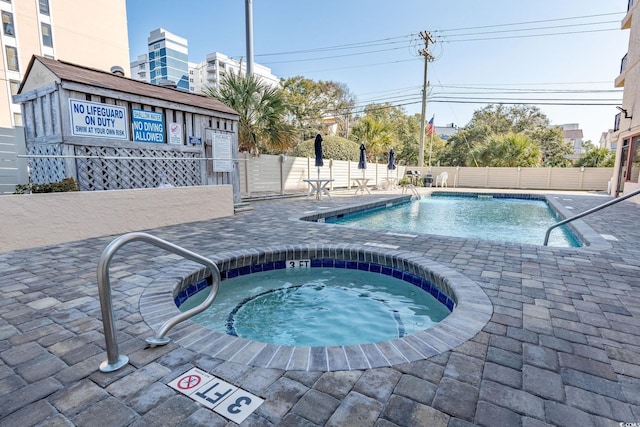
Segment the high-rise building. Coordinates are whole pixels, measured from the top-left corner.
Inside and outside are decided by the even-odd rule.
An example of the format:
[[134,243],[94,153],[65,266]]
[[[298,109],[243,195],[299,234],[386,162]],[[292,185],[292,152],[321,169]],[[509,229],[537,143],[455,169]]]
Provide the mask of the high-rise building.
[[2,30],[0,34],[2,62],[0,64],[0,81],[4,83],[4,87],[0,89],[0,127],[22,126],[21,106],[12,102],[12,95],[16,94],[32,55],[37,55],[77,63],[85,66],[108,71],[114,66],[119,66],[128,71],[128,36],[125,0],[11,0],[0,0],[0,13],[2,20]]
[[[169,81],[174,83],[178,89],[189,91],[188,41],[187,40],[160,28],[151,32],[148,38],[148,81],[154,84],[160,84],[164,81]],[[133,78],[138,78],[134,74]]]
[[[226,75],[232,73],[246,73],[246,62],[236,60],[218,52],[207,54],[206,60],[196,65],[193,69],[193,75],[194,81],[192,85],[194,87],[193,91],[200,93],[207,88],[216,86],[222,79]],[[262,82],[270,86],[279,86],[279,78],[272,74],[270,68],[254,63],[253,74]]]
[[[132,78],[156,84],[168,81],[176,84],[177,88],[200,94],[208,87],[216,86],[224,76],[230,73],[246,73],[246,63],[229,57],[219,52],[214,52],[207,55],[204,61],[196,63],[188,62],[188,41],[162,28],[151,31],[148,40],[148,53],[139,55],[136,60],[130,62],[130,71]],[[254,63],[253,73],[264,83],[271,86],[279,86],[279,78],[272,74],[270,68]]]

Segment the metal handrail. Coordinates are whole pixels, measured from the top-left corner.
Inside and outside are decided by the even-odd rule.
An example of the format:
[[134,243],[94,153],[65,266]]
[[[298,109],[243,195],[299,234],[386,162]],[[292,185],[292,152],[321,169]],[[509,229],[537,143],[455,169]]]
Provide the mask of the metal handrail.
[[581,218],[590,214],[601,210],[607,207],[625,200],[636,195],[640,194],[640,189],[639,189],[615,199],[609,201],[588,210],[559,222],[549,227],[546,232],[544,242],[544,246],[547,246],[551,231],[555,228],[568,223],[574,220]]
[[201,312],[210,306],[217,294],[221,278],[219,270],[215,263],[197,254],[166,241],[146,233],[134,232],[122,235],[111,242],[104,250],[98,262],[97,277],[107,353],[107,360],[100,365],[100,372],[112,372],[126,365],[129,360],[127,356],[119,355],[114,324],[109,273],[110,262],[115,254],[123,245],[135,241],[144,241],[203,265],[210,270],[212,278],[212,289],[207,298],[199,305],[175,316],[164,322],[154,337],[149,338],[145,341],[153,346],[166,344],[171,340],[164,336],[173,326]]

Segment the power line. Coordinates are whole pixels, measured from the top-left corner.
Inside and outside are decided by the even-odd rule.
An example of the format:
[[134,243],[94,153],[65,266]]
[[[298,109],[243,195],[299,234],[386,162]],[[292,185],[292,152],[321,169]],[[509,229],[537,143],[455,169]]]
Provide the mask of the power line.
[[487,28],[493,28],[505,26],[512,26],[530,24],[539,23],[554,22],[568,20],[580,19],[598,17],[608,16],[613,15],[624,15],[626,12],[610,12],[612,13],[607,13],[595,15],[586,15],[574,17],[558,18],[542,20],[531,21],[527,21],[515,23],[511,23],[499,24],[480,26],[460,28],[456,29],[442,30],[443,31],[457,31],[478,29]]
[[[621,12],[616,12],[599,15],[589,15],[574,17],[552,19],[514,23],[498,24],[437,31],[444,38],[460,37],[464,36],[513,32],[531,31],[547,29],[580,27],[616,23],[618,21],[608,21],[590,22],[574,24],[506,30],[459,34],[446,35],[446,33],[464,30],[468,30],[522,25],[529,24],[553,22],[598,17],[621,14]],[[402,39],[412,41],[418,40],[417,35],[413,33],[406,35],[361,42],[291,51],[278,52],[255,55],[260,57],[271,56],[278,56],[305,53],[312,53],[368,47],[380,46],[403,43]],[[479,41],[507,38],[520,38],[576,34],[583,33],[588,31],[569,31],[567,32],[512,36],[508,37],[482,38],[458,40],[446,40],[450,42]],[[364,52],[358,54],[365,54],[382,52],[404,48],[402,46],[397,48],[383,49]],[[301,59],[288,61],[268,62],[268,64],[274,64],[288,62],[308,61],[314,59]],[[352,55],[341,55],[337,56],[333,56],[314,58],[315,60],[337,58]],[[590,30],[588,32],[607,31],[619,30],[619,27],[610,29]]]
[[513,39],[523,38],[542,37],[564,35],[599,32],[616,31],[620,31],[620,28],[612,28],[610,29],[588,30],[580,31],[576,31],[553,33],[523,35],[511,36],[495,37],[475,38],[471,39],[453,40],[440,40],[445,41],[448,43],[459,42],[464,42],[483,41],[490,40]]

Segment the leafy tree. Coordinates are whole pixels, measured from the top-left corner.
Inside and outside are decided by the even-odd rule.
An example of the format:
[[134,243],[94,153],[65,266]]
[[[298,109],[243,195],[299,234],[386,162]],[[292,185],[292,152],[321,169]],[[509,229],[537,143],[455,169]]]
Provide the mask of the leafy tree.
[[248,151],[256,155],[262,152],[282,152],[292,146],[296,139],[297,133],[292,125],[286,122],[286,115],[288,107],[282,91],[262,83],[257,77],[231,73],[223,78],[218,86],[206,88],[205,95],[217,99],[236,111],[239,115],[238,134],[239,151]]
[[566,142],[564,138],[564,134],[562,128],[558,127],[548,127],[546,128],[539,128],[529,132],[529,136],[537,143],[540,148],[542,155],[542,166],[547,167],[567,167],[571,165],[571,161],[566,157],[573,153],[573,148],[570,143]]
[[356,100],[349,92],[347,86],[341,83],[330,81],[315,81],[299,76],[280,80],[288,107],[288,115],[293,124],[302,131],[303,139],[315,137],[316,133],[324,128],[324,120],[328,118],[335,119],[338,125],[338,134],[346,135],[346,129]]
[[593,148],[585,153],[584,153],[574,162],[574,166],[579,167],[614,167],[615,163],[615,153],[603,147],[604,148]]
[[395,122],[394,130],[396,141],[392,143],[395,152],[397,164],[414,165],[418,165],[419,145],[420,123],[420,119],[419,115],[408,116],[403,113]]
[[501,135],[494,135],[488,138],[486,142],[478,147],[474,150],[474,157],[478,162],[478,166],[503,167],[514,167],[518,166],[529,167],[539,166],[541,154],[537,145],[523,133],[511,133]]
[[439,159],[442,165],[451,166],[468,166],[475,167],[479,166],[474,153],[474,148],[481,146],[491,134],[490,130],[486,125],[480,126],[468,126],[449,138],[445,147]]
[[[338,136],[328,135],[323,137],[322,148],[323,146],[323,158],[327,159],[359,161],[359,144],[353,141]],[[315,137],[299,143],[296,147],[291,150],[290,155],[298,157],[315,157],[315,146],[314,148]]]
[[587,152],[592,150],[596,148],[596,147],[591,140],[581,141],[581,147],[583,152]]
[[478,161],[474,157],[485,147],[489,140],[497,135],[516,134],[523,134],[539,147],[543,166],[567,166],[571,163],[565,157],[573,152],[570,144],[565,142],[562,129],[557,127],[552,127],[547,117],[535,106],[520,105],[510,106],[492,104],[475,111],[468,125],[456,135],[449,138],[442,160],[442,164],[455,165],[478,166]]

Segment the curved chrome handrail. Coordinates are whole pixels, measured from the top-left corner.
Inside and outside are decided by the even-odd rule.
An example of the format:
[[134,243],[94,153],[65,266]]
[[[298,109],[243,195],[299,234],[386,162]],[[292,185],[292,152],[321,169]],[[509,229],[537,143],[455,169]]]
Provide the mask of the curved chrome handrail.
[[98,262],[97,275],[99,294],[107,354],[107,360],[100,365],[100,372],[112,372],[128,364],[128,357],[119,355],[114,324],[109,273],[110,262],[117,251],[126,244],[135,241],[144,241],[203,265],[210,270],[212,278],[212,290],[206,299],[199,305],[185,312],[179,314],[164,322],[154,337],[149,338],[145,341],[153,346],[166,344],[171,340],[164,336],[173,326],[201,312],[210,306],[217,294],[221,278],[218,267],[210,260],[195,253],[149,234],[140,232],[133,232],[122,235],[111,242],[104,250]]
[[547,246],[551,231],[555,228],[598,211],[607,207],[625,200],[636,195],[640,194],[640,189],[636,190],[618,198],[615,198],[588,210],[576,215],[559,222],[549,227],[546,231],[544,242],[544,246]]

